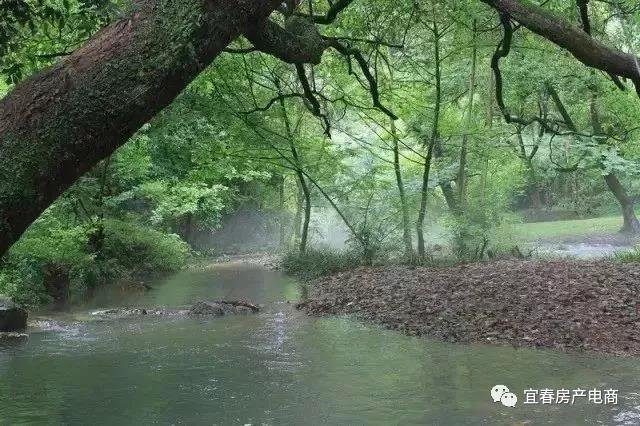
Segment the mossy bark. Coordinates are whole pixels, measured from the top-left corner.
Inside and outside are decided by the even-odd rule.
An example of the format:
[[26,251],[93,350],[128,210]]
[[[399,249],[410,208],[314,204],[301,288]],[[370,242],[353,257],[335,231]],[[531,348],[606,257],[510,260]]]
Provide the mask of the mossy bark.
[[239,34],[250,29],[269,15],[278,2],[269,0],[137,0],[131,14],[100,31],[85,45],[70,56],[19,85],[0,102],[0,256],[4,253],[51,203],[80,176],[128,140],[131,135],[163,108]]

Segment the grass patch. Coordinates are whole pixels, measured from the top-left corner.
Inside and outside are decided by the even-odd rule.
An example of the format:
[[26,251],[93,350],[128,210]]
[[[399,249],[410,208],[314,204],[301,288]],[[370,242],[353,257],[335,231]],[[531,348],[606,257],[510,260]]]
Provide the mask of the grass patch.
[[562,237],[579,236],[585,236],[601,234],[610,234],[618,232],[622,226],[622,219],[621,215],[588,219],[530,223],[526,223],[514,225],[514,233],[517,239],[524,242],[531,242],[540,239],[546,239]]
[[640,262],[640,248],[636,247],[634,250],[628,251],[623,251],[617,252],[612,256],[614,260],[624,263],[636,263]]

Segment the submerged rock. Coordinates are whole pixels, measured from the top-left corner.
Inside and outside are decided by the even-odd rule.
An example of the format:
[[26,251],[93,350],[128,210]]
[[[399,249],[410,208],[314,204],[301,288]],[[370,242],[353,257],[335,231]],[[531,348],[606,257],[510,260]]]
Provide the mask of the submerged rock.
[[124,318],[142,316],[179,316],[188,314],[188,310],[156,308],[116,308],[112,309],[107,309],[94,311],[89,314],[96,317],[119,318]]
[[11,332],[0,332],[0,341],[18,341],[28,339],[29,335],[25,333]]
[[196,303],[190,308],[189,313],[190,315],[201,316],[222,316],[228,314],[249,314],[258,312],[260,308],[256,305],[247,302],[237,301],[219,301],[211,302],[201,301]]
[[190,308],[189,313],[190,315],[207,316],[222,316],[228,313],[227,309],[221,304],[214,302],[205,302],[201,301],[196,303]]
[[185,309],[147,308],[121,308],[97,310],[90,313],[92,316],[104,319],[108,318],[112,319],[142,316],[188,316],[211,317],[218,317],[230,314],[248,314],[258,312],[260,308],[256,305],[242,301],[200,301]]
[[26,328],[28,314],[26,310],[20,307],[7,298],[0,297],[0,332],[12,332]]

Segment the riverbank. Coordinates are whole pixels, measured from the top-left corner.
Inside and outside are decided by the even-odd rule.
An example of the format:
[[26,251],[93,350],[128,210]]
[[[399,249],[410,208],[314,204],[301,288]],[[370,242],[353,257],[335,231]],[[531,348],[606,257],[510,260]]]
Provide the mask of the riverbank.
[[422,336],[450,342],[483,343],[597,352],[619,355],[640,356],[640,318],[638,296],[640,289],[640,264],[602,261],[499,261],[440,268],[398,266],[374,268],[361,268],[336,274],[317,280],[310,286],[308,299],[299,306],[311,315],[354,314],[358,317],[410,335]]

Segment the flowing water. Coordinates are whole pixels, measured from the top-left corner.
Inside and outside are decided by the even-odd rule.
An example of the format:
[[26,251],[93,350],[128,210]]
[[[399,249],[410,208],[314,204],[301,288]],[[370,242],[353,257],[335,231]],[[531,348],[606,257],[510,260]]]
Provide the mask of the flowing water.
[[[640,365],[639,360],[487,346],[455,345],[408,337],[347,318],[307,318],[286,301],[296,300],[300,294],[299,284],[281,274],[252,267],[230,264],[197,271],[187,271],[156,284],[154,290],[131,297],[106,292],[75,312],[53,314],[53,321],[43,321],[25,343],[0,346],[0,424],[134,424],[221,424],[225,425],[268,424],[403,424],[506,424],[640,424]],[[251,316],[232,316],[207,320],[150,317],[92,322],[86,314],[90,309],[119,306],[178,306],[201,300],[242,298],[265,304],[264,312]],[[573,404],[524,405],[524,389],[618,389],[618,405],[593,404],[581,397]],[[496,383],[508,386],[520,399],[513,409],[491,401],[489,391]]]

